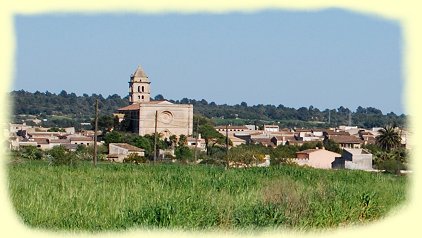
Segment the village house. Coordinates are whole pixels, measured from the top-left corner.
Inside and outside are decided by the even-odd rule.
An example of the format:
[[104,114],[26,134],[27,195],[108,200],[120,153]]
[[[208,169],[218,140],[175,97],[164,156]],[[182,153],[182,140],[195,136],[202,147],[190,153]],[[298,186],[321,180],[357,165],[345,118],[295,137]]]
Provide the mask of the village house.
[[271,139],[271,141],[275,146],[284,145],[285,145],[287,141],[285,136],[273,136]]
[[126,158],[131,154],[135,154],[142,157],[145,156],[145,150],[129,144],[125,143],[110,143],[109,146],[109,153],[107,157],[110,161],[123,163],[124,159]]
[[246,144],[248,142],[244,139],[242,139],[233,135],[234,136],[229,136],[230,141],[232,142],[233,146],[234,147],[238,146],[242,144]]
[[257,130],[257,126],[255,125],[245,125],[245,127],[249,130]]
[[290,136],[292,137],[286,137],[286,140],[285,145],[290,145],[301,146],[306,142],[302,140],[298,140],[295,136]]
[[344,148],[343,152],[341,157],[334,159],[336,160],[332,162],[332,168],[339,169],[346,169],[367,170],[372,170],[372,154],[368,151],[364,149],[356,149]]
[[201,151],[206,151],[206,148],[205,139],[201,138],[201,136],[199,133],[198,138],[190,137],[187,138],[187,145],[188,147],[193,149],[195,148]]
[[250,144],[251,140],[251,134],[249,133],[233,133],[233,137],[235,137],[244,141],[246,145],[247,144]]
[[357,148],[355,149],[361,148],[361,146],[363,142],[361,139],[355,136],[347,135],[335,135],[331,136],[328,136],[327,139],[330,139],[339,144],[340,148]]
[[226,126],[216,126],[215,129],[219,132],[223,134],[227,133],[226,132],[226,127],[228,132],[240,132],[249,131],[249,129],[245,126],[241,126],[230,125]]
[[266,147],[276,147],[275,145],[271,140],[271,138],[267,138],[253,137],[255,138],[251,138],[251,144],[260,144]]
[[264,128],[263,128],[265,132],[278,132],[279,130],[279,126],[277,125],[264,125]]
[[68,144],[72,143],[70,141],[70,139],[49,139],[49,143],[51,148],[55,146],[59,146],[61,145]]
[[70,142],[70,144],[80,145],[91,146],[89,145],[94,145],[94,138],[90,137],[82,136],[78,136],[80,137],[71,137],[69,138]]
[[316,168],[326,169],[330,169],[332,166],[333,160],[334,162],[337,157],[341,157],[341,155],[337,153],[333,152],[323,149],[315,148],[317,149],[310,149],[302,151],[297,152],[296,155],[296,159],[291,160],[294,162],[298,164],[299,165],[304,165]]
[[41,149],[42,150],[46,150],[51,149],[51,147],[49,143],[49,139],[43,138],[36,138],[32,139],[32,140],[37,143],[37,147]]

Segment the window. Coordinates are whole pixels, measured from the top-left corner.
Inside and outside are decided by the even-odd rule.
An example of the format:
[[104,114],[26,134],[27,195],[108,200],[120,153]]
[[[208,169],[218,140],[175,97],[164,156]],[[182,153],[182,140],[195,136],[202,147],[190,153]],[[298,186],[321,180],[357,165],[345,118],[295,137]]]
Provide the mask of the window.
[[140,96],[138,96],[138,99],[140,99]]
[[144,86],[142,86],[142,92],[144,92]]
[[144,96],[142,94],[142,99],[144,99]]
[[141,88],[142,87],[138,86],[138,92],[141,92]]

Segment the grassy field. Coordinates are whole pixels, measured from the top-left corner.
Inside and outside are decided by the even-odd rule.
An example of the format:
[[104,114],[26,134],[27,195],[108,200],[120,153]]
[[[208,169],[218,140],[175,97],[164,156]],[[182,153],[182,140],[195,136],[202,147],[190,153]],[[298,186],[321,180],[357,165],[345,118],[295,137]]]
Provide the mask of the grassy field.
[[103,163],[94,169],[90,163],[82,163],[75,167],[57,166],[48,166],[44,161],[24,161],[26,162],[9,164],[9,184],[11,200],[23,222],[31,227],[59,230],[83,230],[88,231],[121,230],[132,228],[178,228],[186,230],[211,229],[291,228],[308,230],[366,223],[384,217],[395,207],[406,200],[407,178],[359,171],[347,171],[321,170],[288,166],[278,167],[223,170],[221,167],[168,164],[150,164],[140,165]]

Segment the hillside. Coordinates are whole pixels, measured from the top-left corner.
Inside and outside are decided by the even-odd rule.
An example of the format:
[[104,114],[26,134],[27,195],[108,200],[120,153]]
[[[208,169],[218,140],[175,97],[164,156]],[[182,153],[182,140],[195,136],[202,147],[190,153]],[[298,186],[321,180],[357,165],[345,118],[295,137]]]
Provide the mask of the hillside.
[[[321,110],[312,106],[297,108],[287,107],[283,105],[265,105],[261,104],[249,106],[244,102],[234,105],[218,105],[213,102],[208,103],[205,99],[199,100],[184,98],[180,100],[167,99],[174,103],[188,104],[193,104],[195,114],[200,114],[213,119],[215,124],[253,124],[276,123],[283,127],[322,127],[343,125],[348,124],[350,113],[352,124],[361,127],[367,128],[383,126],[390,123],[394,123],[399,126],[405,126],[406,115],[397,115],[392,112],[385,114],[380,110],[372,107],[364,108],[360,106],[354,110],[341,106],[336,109],[327,109]],[[64,90],[58,94],[47,92],[38,92],[33,93],[22,90],[17,91],[12,91],[10,95],[13,101],[13,122],[21,122],[28,119],[28,115],[36,116],[39,119],[49,119],[43,122],[45,126],[72,126],[79,127],[81,122],[90,122],[94,115],[94,109],[95,101],[98,97],[100,112],[103,115],[109,115],[117,110],[117,108],[130,104],[127,97],[122,98],[116,94],[105,97],[95,94],[78,96],[74,93],[68,93]],[[163,95],[158,95],[154,98],[158,100],[164,99]]]

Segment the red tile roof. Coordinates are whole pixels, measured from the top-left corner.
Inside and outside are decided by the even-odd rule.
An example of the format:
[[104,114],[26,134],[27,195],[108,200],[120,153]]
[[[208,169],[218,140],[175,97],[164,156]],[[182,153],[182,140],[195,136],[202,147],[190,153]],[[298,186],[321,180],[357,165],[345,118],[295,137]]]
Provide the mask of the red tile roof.
[[138,110],[140,109],[140,105],[139,103],[135,103],[118,109],[116,110],[120,111],[127,111]]
[[35,138],[32,140],[38,144],[49,144],[48,139],[46,138]]
[[70,141],[93,141],[93,138],[89,137],[72,137],[71,136]]
[[337,143],[342,144],[346,143],[353,144],[359,144],[363,142],[362,140],[354,136],[340,135],[336,135],[334,136],[329,136],[329,139],[331,139]]

